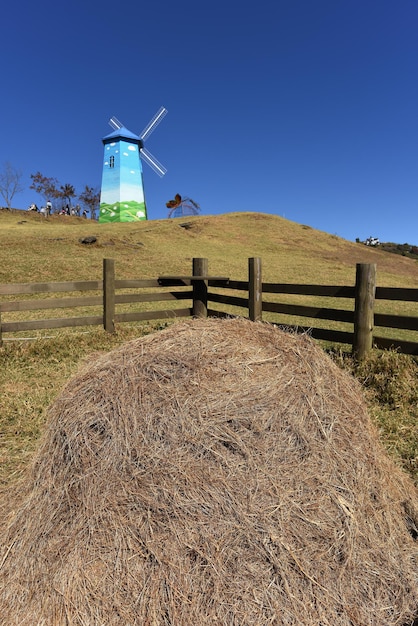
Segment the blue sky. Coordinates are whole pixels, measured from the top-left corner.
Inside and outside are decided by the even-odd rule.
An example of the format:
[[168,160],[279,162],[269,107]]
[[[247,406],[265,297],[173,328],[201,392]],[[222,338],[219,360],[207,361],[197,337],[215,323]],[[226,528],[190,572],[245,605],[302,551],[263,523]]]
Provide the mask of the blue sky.
[[41,199],[29,189],[31,174],[38,171],[82,191],[85,185],[100,187],[103,152],[102,137],[112,131],[107,121],[113,115],[138,134],[161,105],[169,111],[145,145],[169,171],[162,180],[144,163],[144,181],[149,219],[167,217],[165,203],[177,193],[199,202],[204,215],[248,210],[274,214],[351,240],[375,236],[384,241],[418,244],[418,4],[416,0],[213,0],[204,4],[196,0],[145,2],[141,0],[74,0],[66,5],[50,0],[16,0],[3,6],[0,24],[2,51],[2,73],[0,169],[6,161],[22,172],[25,191],[14,198],[14,206],[24,209]]

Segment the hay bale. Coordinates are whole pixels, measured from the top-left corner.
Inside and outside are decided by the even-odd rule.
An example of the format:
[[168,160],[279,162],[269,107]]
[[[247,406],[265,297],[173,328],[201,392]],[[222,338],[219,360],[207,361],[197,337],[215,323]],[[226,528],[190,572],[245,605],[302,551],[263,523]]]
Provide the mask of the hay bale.
[[409,479],[393,465],[378,443],[366,411],[359,385],[336,366],[309,338],[286,333],[265,324],[236,320],[208,319],[176,324],[164,331],[131,342],[87,365],[65,388],[51,409],[48,429],[26,486],[27,493],[2,536],[0,612],[3,625],[206,625],[391,626],[411,623],[417,608],[417,549],[412,530],[417,521],[417,493]]

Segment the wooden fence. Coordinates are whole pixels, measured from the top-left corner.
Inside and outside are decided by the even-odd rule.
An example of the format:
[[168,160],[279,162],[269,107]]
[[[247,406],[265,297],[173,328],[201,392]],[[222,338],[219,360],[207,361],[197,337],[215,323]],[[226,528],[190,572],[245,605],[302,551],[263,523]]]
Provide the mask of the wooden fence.
[[[210,276],[208,272],[208,259],[193,259],[192,274],[187,276],[163,276],[153,279],[116,279],[113,259],[103,259],[103,280],[38,283],[0,284],[0,296],[6,297],[0,304],[0,345],[2,334],[44,329],[101,325],[109,332],[114,332],[116,323],[186,317],[225,316],[232,314],[221,310],[210,309],[209,302],[247,310],[249,318],[254,321],[262,320],[263,312],[291,316],[352,324],[352,332],[306,326],[296,326],[299,332],[308,332],[313,338],[336,343],[350,344],[355,355],[361,359],[373,346],[384,349],[391,347],[408,354],[418,354],[418,343],[375,336],[374,327],[396,328],[412,331],[418,331],[418,316],[405,316],[376,313],[374,309],[376,299],[404,301],[418,303],[418,289],[376,287],[376,266],[372,264],[357,264],[355,286],[342,286],[272,283],[263,283],[261,258],[248,259],[248,281],[237,281],[223,276]],[[47,310],[100,306],[101,315],[12,321],[2,321],[2,312]],[[263,294],[287,294],[333,298],[344,298],[353,300],[353,309],[348,310],[274,302],[263,300]],[[156,310],[117,312],[116,305],[171,301],[171,307]],[[80,295],[68,297],[49,297],[49,294],[99,291],[99,295]],[[189,301],[189,307],[172,307],[173,301]],[[230,295],[234,290],[246,292],[244,296]],[[34,294],[48,294],[48,298],[34,299]],[[120,293],[120,290],[136,290],[136,292]],[[30,298],[26,300],[20,297],[30,293]],[[15,301],[10,296],[20,296]]]

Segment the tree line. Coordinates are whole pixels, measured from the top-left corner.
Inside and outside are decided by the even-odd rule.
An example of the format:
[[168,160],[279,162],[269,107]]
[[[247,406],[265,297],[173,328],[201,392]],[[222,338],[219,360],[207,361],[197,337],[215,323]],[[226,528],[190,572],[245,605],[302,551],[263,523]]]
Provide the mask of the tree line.
[[91,219],[96,219],[96,211],[98,210],[100,201],[100,194],[98,190],[86,185],[83,191],[77,195],[74,186],[68,183],[61,185],[54,177],[47,177],[39,172],[35,174],[31,174],[32,183],[29,187],[43,197],[46,202],[50,201],[54,205],[55,211],[61,209],[72,206],[72,200],[77,198],[81,203],[90,213]]
[[[90,214],[91,219],[96,219],[96,212],[98,211],[100,202],[100,192],[96,189],[87,185],[81,193],[77,194],[74,186],[68,183],[64,184],[60,184],[56,178],[44,176],[40,171],[30,175],[32,181],[30,188],[45,199],[45,203],[50,202],[52,203],[54,211],[58,212],[66,207],[71,207],[74,199],[77,199]],[[4,200],[7,209],[12,209],[12,202],[15,195],[25,190],[21,182],[22,176],[22,172],[14,167],[11,163],[5,162],[0,173],[0,195]]]

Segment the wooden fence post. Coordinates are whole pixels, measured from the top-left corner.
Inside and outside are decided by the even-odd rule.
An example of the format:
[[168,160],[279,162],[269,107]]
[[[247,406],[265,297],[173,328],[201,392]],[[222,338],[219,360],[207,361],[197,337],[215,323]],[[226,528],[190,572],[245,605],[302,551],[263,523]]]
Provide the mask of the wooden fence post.
[[114,259],[103,259],[103,320],[104,330],[110,333],[115,333],[115,328],[114,320],[115,318],[115,268]]
[[[207,317],[208,291],[208,280],[197,280],[193,282],[193,316],[203,318]],[[204,258],[193,258],[193,267],[192,276],[208,276],[208,259]]]
[[374,315],[374,307],[376,284],[376,264],[364,264],[358,263],[356,267],[355,302],[354,321],[354,335],[352,351],[355,356],[358,360],[362,359],[372,347],[373,341]]
[[249,284],[248,300],[249,318],[252,321],[262,321],[262,279],[261,258],[248,258]]

